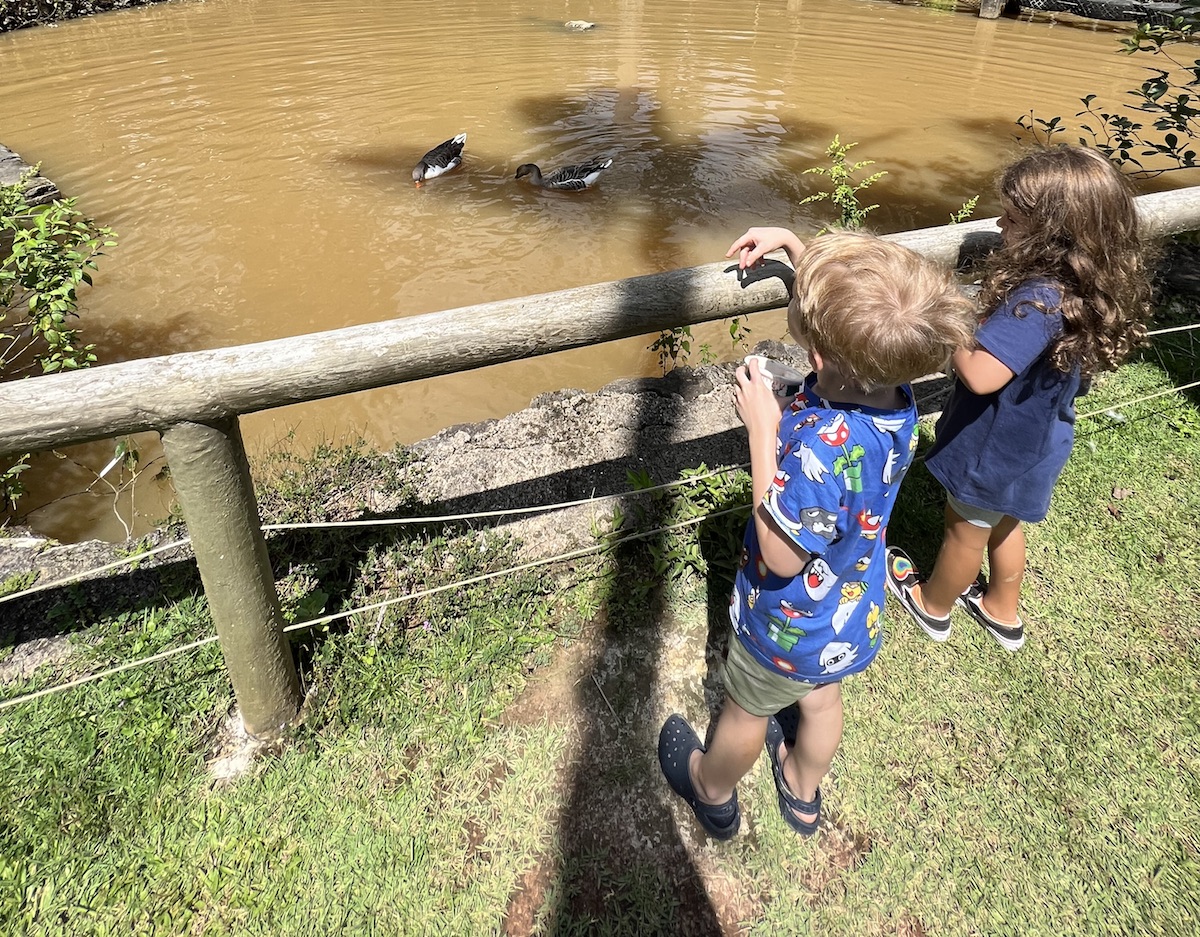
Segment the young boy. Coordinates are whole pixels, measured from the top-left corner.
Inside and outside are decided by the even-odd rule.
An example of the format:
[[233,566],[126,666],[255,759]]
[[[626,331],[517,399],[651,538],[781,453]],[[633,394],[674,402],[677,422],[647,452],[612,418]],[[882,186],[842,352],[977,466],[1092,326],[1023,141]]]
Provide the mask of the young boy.
[[[734,837],[741,823],[735,785],[752,766],[766,740],[783,819],[802,836],[815,834],[820,820],[821,783],[843,734],[840,680],[867,667],[880,648],[886,562],[884,534],[897,491],[915,449],[917,415],[908,381],[944,368],[953,350],[972,335],[975,310],[946,274],[911,250],[867,235],[837,232],[804,243],[783,228],[752,228],[730,247],[744,270],[773,250],[784,248],[797,272],[787,320],[791,335],[807,350],[813,369],[795,400],[780,402],[767,379],[743,366],[736,373],[735,404],[749,436],[754,504],[729,610],[734,631],[723,676],[728,696],[707,751],[683,716],[672,714],[660,731],[658,759],[670,787],[687,802],[706,831],[718,840]],[[801,717],[794,746],[789,749],[774,714],[798,702]]]

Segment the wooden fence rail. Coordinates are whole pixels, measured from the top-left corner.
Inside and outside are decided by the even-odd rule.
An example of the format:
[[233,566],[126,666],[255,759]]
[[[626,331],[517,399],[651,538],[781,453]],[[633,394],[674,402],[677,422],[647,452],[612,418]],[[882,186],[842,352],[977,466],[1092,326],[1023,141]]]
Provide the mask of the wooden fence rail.
[[[786,306],[791,268],[775,261],[749,276],[738,275],[735,264],[726,262],[243,346],[143,359],[0,385],[0,453],[18,453],[153,430],[160,432],[238,704],[248,732],[262,737],[277,734],[299,710],[300,690],[287,641],[238,424],[241,414],[421,379],[584,346]],[[1200,229],[1200,187],[1138,197],[1138,207],[1149,233],[1158,236]],[[995,218],[887,236],[946,265],[955,263],[965,243],[996,235]]]

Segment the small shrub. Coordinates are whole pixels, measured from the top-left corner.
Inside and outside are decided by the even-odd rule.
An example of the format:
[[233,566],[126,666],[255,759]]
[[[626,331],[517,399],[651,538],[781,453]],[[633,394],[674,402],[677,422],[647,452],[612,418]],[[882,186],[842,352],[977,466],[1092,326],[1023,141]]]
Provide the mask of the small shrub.
[[[31,206],[26,199],[26,181],[37,173],[34,168],[16,183],[0,186],[0,381],[86,367],[96,360],[91,345],[82,345],[76,324],[79,284],[92,284],[90,270],[96,269],[95,261],[103,249],[116,245],[111,229],[97,225],[78,211],[74,199],[57,200],[45,205]],[[23,492],[19,475],[28,468],[26,454],[0,466],[0,496],[12,506]]]

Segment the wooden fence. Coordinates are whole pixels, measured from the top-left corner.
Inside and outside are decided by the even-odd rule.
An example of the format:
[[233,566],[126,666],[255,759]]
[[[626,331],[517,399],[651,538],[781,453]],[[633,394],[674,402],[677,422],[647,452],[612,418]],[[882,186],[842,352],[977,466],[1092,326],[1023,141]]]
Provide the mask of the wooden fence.
[[[735,263],[726,262],[243,346],[143,359],[0,385],[0,453],[19,453],[154,430],[160,434],[246,731],[263,738],[278,734],[297,714],[301,691],[283,623],[238,422],[241,414],[421,379],[781,307],[789,301],[790,267],[775,261],[748,275],[739,274]],[[964,248],[996,238],[995,218],[887,236],[945,265],[955,264]],[[1155,237],[1200,229],[1200,187],[1138,197],[1138,206],[1148,232]]]

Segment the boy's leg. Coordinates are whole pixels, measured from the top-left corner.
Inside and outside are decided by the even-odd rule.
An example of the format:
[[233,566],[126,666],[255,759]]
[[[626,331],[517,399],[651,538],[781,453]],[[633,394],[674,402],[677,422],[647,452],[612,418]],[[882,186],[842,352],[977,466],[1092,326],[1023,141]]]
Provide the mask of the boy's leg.
[[989,576],[987,590],[982,603],[987,614],[1001,623],[1014,623],[1018,620],[1020,591],[1026,562],[1026,543],[1020,520],[1006,516],[1000,524],[993,528],[988,542]]
[[[785,781],[792,794],[800,800],[811,802],[815,799],[820,782],[827,774],[842,737],[843,723],[842,697],[839,682],[816,688],[799,701],[801,715],[794,747],[781,761]],[[796,814],[803,821],[813,821],[817,814]]]
[[752,767],[763,749],[767,726],[767,717],[751,715],[730,697],[727,697],[712,738],[705,752],[693,752],[690,765],[696,794],[706,803],[716,805],[724,803],[731,798],[737,783]]
[[979,574],[985,550],[993,529],[972,524],[947,505],[945,512],[945,529],[944,538],[933,570],[928,579],[913,590],[913,595],[929,615],[941,618],[948,616],[957,599]]

